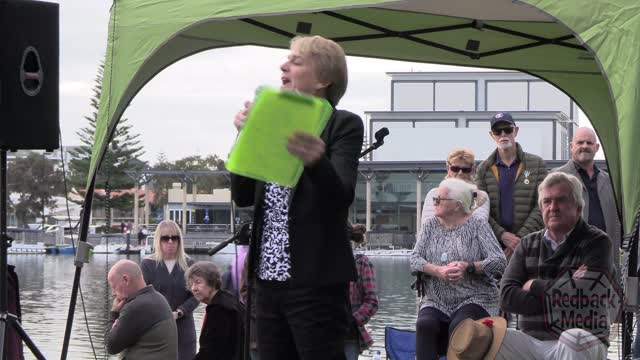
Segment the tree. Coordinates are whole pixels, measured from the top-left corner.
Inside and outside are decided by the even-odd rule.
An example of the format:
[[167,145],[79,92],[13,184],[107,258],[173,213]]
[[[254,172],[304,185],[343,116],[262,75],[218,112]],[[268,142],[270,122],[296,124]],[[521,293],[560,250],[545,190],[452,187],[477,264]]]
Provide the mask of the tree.
[[[106,224],[107,229],[111,229],[111,208],[125,210],[133,208],[133,195],[129,193],[119,193],[120,190],[131,190],[135,185],[134,180],[124,172],[128,170],[140,170],[146,167],[146,163],[138,159],[145,153],[140,145],[139,134],[132,134],[132,126],[127,124],[127,119],[122,119],[118,124],[110,144],[97,173],[95,189],[104,189],[104,194],[100,191],[94,192],[94,201],[97,206],[103,206],[105,210]],[[104,67],[102,63],[98,70],[91,100],[91,106],[94,110],[90,116],[84,116],[89,125],[81,129],[77,133],[83,145],[79,146],[77,150],[71,151],[70,170],[70,181],[74,192],[84,196],[86,192],[86,184],[93,145],[95,141],[95,134]]]
[[54,197],[63,195],[64,191],[63,174],[61,170],[55,166],[57,161],[46,159],[44,153],[29,152],[28,156],[17,158],[8,165],[8,192],[11,194],[17,194],[18,198],[11,205],[14,209],[18,222],[21,227],[27,224],[37,218],[42,218],[43,225],[45,223],[44,214],[46,208],[51,209],[55,207]]
[[[154,170],[171,170],[175,171],[192,170],[225,170],[224,161],[214,154],[203,157],[198,155],[186,157],[173,162],[169,161],[164,154],[160,154],[156,163],[153,167]],[[209,174],[207,175],[197,175],[191,176],[187,179],[187,190],[192,191],[194,182],[197,186],[197,193],[211,193],[213,189],[222,188],[226,188],[229,186],[228,181],[224,175],[216,174]],[[151,180],[155,192],[156,206],[167,202],[167,192],[172,186],[173,182],[181,182],[185,181],[182,175],[154,175]]]
[[[173,164],[173,170],[225,170],[224,161],[214,154],[205,157],[197,156],[190,156],[177,160]],[[211,193],[212,190],[218,188],[223,188],[228,186],[228,182],[223,175],[215,174],[208,175],[193,175],[189,185],[197,184],[198,193]]]

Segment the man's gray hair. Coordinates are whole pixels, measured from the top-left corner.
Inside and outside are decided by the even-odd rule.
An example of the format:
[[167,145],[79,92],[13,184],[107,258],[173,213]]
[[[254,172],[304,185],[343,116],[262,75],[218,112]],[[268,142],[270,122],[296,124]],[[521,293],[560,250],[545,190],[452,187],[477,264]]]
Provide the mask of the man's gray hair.
[[440,183],[440,187],[446,188],[448,193],[448,197],[458,202],[461,206],[465,214],[471,214],[475,208],[474,194],[477,189],[474,184],[470,184],[462,180],[454,178],[447,178]]
[[580,179],[573,175],[561,172],[554,172],[547,175],[543,182],[538,186],[538,204],[539,208],[542,208],[542,191],[550,187],[560,184],[566,184],[570,186],[571,190],[571,196],[574,202],[578,207],[583,208],[585,204],[583,196],[583,185]]

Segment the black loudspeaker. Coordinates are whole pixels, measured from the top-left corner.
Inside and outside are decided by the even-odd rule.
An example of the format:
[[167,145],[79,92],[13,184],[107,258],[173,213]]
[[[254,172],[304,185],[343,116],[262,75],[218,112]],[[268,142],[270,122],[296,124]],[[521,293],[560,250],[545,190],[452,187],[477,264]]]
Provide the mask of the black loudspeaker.
[[41,149],[50,151],[59,148],[59,4],[26,0],[0,0],[0,148],[8,150],[31,149]]

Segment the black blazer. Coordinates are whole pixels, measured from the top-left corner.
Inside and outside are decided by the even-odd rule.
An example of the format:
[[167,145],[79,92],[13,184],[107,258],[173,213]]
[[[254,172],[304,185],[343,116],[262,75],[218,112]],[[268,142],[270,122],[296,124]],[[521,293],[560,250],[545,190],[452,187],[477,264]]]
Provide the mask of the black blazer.
[[[289,212],[289,237],[291,264],[291,285],[297,287],[323,286],[350,282],[357,278],[353,256],[347,231],[348,210],[354,198],[357,179],[358,157],[362,147],[364,131],[363,123],[359,116],[343,110],[335,110],[321,136],[326,145],[325,156],[311,167],[305,167],[298,184],[295,188]],[[262,235],[264,182],[259,181],[236,175],[231,175],[231,196],[238,206],[243,207],[254,205],[254,222],[250,249],[249,276],[253,277],[256,270]]]
[[200,347],[193,360],[243,360],[243,348],[245,311],[243,307],[235,296],[225,290],[218,290],[218,291],[206,308],[206,318],[202,328],[199,341]]

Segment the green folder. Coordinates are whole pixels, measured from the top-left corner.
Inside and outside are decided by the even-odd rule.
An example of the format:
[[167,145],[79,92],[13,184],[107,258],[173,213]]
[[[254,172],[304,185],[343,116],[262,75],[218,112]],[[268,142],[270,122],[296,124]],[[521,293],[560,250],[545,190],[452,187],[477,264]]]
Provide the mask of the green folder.
[[333,108],[326,99],[303,95],[290,91],[283,91],[270,88],[262,88],[257,94],[243,128],[240,133],[225,165],[229,172],[262,181],[274,183],[287,187],[295,187],[303,171],[303,164],[301,160],[287,151],[288,138],[297,131],[303,131],[317,136],[321,134],[333,112]]

